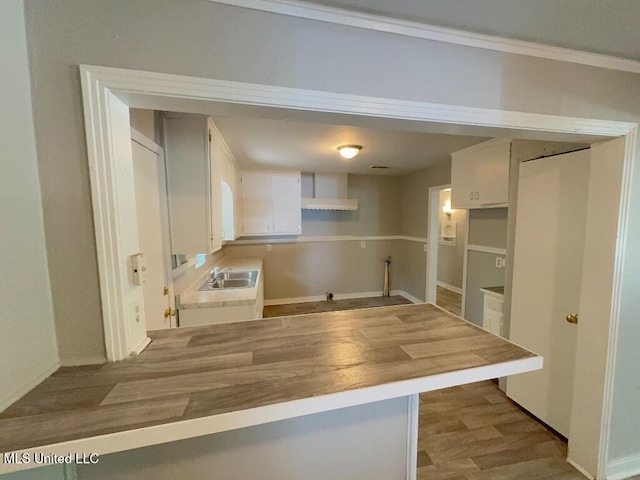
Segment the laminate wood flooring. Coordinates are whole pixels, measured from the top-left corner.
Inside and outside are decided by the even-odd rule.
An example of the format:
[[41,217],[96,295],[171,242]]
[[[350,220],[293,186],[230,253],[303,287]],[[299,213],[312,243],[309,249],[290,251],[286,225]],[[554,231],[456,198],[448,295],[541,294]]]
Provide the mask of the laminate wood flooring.
[[523,479],[568,480],[584,480],[584,476],[566,462],[567,448],[566,441],[524,412],[502,392],[494,382],[487,381],[420,394],[418,464],[418,480],[519,480]]
[[436,303],[437,305],[454,314],[460,316],[461,312],[462,295],[451,290],[444,288],[440,286],[437,286],[436,299]]
[[327,312],[348,310],[386,306],[393,306],[398,305],[411,304],[412,302],[401,296],[394,296],[384,297],[381,296],[377,297],[373,297],[325,301],[265,306],[263,310],[263,318],[269,318],[274,317]]
[[430,304],[417,304],[284,317],[247,322],[155,331],[151,333],[152,343],[139,356],[123,361],[89,367],[61,368],[27,395],[0,414],[0,453],[178,421],[233,412],[356,389],[376,386],[526,358],[533,358],[533,354],[490,334]]
[[[584,476],[566,462],[567,445],[565,440],[527,414],[514,403],[491,381],[486,381],[420,394],[418,465],[418,480],[518,480],[522,479],[569,480],[584,480]],[[461,295],[438,286],[438,304],[443,308],[460,315]],[[298,304],[297,314],[306,312],[305,305],[314,311],[314,304]],[[418,356],[422,348],[416,345],[409,345],[407,350]],[[640,480],[640,476],[633,479]]]

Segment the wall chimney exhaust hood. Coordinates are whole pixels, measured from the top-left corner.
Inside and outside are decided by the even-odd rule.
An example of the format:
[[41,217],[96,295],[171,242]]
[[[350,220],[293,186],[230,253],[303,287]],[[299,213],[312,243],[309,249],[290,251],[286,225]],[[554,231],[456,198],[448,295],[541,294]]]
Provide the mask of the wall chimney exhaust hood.
[[316,173],[311,175],[303,174],[303,195],[310,195],[302,198],[302,209],[313,210],[358,210],[358,199],[347,199],[347,173]]

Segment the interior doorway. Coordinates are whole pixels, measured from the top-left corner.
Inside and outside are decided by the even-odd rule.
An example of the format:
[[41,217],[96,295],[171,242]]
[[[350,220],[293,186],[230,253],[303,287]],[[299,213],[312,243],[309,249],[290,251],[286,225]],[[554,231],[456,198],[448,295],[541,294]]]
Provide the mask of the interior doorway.
[[468,216],[466,210],[451,208],[451,185],[441,185],[429,188],[428,229],[427,282],[427,302],[435,304],[460,317],[464,287],[463,276],[464,260],[467,237],[467,230]]

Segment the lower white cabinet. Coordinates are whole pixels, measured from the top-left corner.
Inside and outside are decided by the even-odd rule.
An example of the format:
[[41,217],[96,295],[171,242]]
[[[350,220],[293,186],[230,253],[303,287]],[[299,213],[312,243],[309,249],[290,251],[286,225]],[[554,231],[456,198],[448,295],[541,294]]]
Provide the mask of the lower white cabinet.
[[264,296],[264,284],[262,278],[261,274],[257,290],[256,302],[239,305],[235,305],[203,308],[184,308],[179,310],[179,326],[183,327],[216,324],[231,323],[261,319],[263,318]]
[[495,292],[489,289],[481,289],[484,294],[483,321],[483,328],[491,333],[500,336],[504,336],[503,321],[503,305],[504,299],[503,294]]

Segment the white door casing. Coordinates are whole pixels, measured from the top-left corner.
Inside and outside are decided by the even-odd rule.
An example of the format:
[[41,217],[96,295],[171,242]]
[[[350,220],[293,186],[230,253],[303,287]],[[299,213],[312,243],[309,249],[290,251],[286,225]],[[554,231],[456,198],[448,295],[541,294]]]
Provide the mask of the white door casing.
[[573,390],[574,365],[579,324],[570,324],[565,320],[566,314],[579,313],[585,229],[589,181],[590,151],[585,150],[526,162],[520,166],[517,210],[510,340],[544,356],[545,362],[544,369],[510,378],[507,387],[507,395],[560,433],[569,438]]
[[172,317],[165,317],[165,309],[174,309],[172,302],[172,284],[170,272],[167,268],[169,255],[167,241],[169,235],[167,218],[166,185],[163,156],[157,152],[151,150],[134,139],[132,139],[132,150],[137,214],[139,225],[138,232],[141,252],[145,254],[145,259],[147,270],[146,280],[143,285],[144,309],[147,331],[172,327]]

